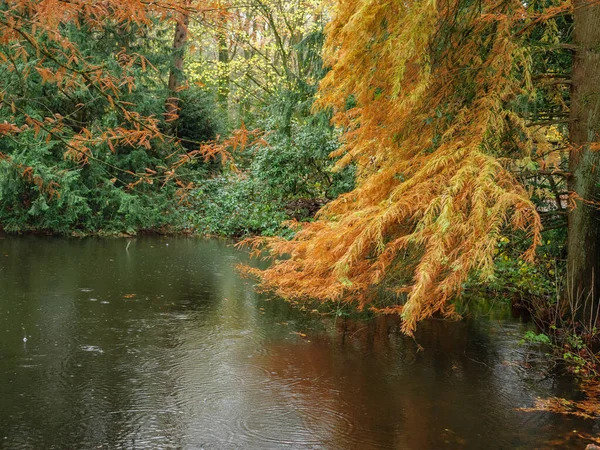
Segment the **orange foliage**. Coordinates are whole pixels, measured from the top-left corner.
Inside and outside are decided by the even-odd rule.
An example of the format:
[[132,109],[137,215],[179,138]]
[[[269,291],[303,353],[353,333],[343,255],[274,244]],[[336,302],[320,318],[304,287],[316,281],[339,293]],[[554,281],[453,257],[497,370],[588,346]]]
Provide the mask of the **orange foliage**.
[[540,398],[536,399],[534,407],[530,408],[520,408],[520,410],[529,412],[536,411],[548,411],[559,414],[576,416],[588,419],[597,420],[600,416],[600,385],[596,382],[588,382],[582,386],[582,391],[586,394],[585,399],[581,400],[568,400],[563,398],[553,397],[545,399]]
[[[188,193],[196,186],[191,182],[185,182],[177,178],[177,171],[182,167],[194,161],[199,160],[206,162],[213,160],[219,159],[221,164],[228,165],[231,170],[236,171],[233,153],[242,151],[248,147],[253,147],[266,145],[261,132],[254,130],[247,130],[243,124],[239,129],[233,131],[231,137],[221,140],[218,136],[216,140],[199,144],[199,148],[185,153],[176,152],[166,157],[166,160],[175,159],[169,167],[159,166],[158,168],[164,171],[162,178],[163,185],[173,180],[179,188],[176,192],[176,196],[179,197],[180,202],[185,202]],[[130,188],[142,182],[152,184],[159,173],[146,167],[145,173],[138,174],[132,173],[129,174],[136,176],[137,180],[129,185]]]
[[21,131],[21,129],[15,125],[13,124],[6,123],[2,123],[1,125],[0,123],[0,136],[3,136],[17,133]]
[[[84,26],[92,30],[101,31],[109,25],[118,24],[125,27],[132,25],[152,26],[154,20],[177,22],[182,14],[220,14],[221,6],[218,0],[204,0],[200,2],[182,2],[178,0],[69,0],[5,0],[0,11],[0,43],[7,45],[10,53],[0,52],[0,58],[5,64],[6,70],[13,71],[19,61],[25,67],[31,67],[41,77],[42,83],[53,83],[66,94],[82,89],[91,91],[105,99],[121,118],[121,124],[113,128],[98,130],[81,129],[76,135],[64,132],[63,117],[56,114],[42,120],[29,116],[25,110],[16,106],[7,93],[0,93],[0,106],[5,105],[25,119],[27,126],[33,128],[37,136],[41,131],[45,132],[48,140],[55,139],[62,141],[67,148],[64,157],[85,165],[93,158],[91,147],[106,143],[113,152],[116,144],[150,149],[154,139],[177,141],[161,132],[158,118],[144,116],[134,111],[132,105],[121,99],[121,93],[135,89],[134,66],[141,66],[143,70],[154,69],[144,56],[122,49],[114,55],[121,69],[120,73],[110,72],[102,66],[91,64],[64,32],[66,25]],[[19,128],[13,124],[0,124],[0,135],[18,132]],[[31,76],[31,70],[26,69],[19,75],[25,78]]]
[[[266,250],[276,261],[266,270],[251,269],[262,281],[262,286],[290,299],[315,298],[325,301],[353,302],[360,306],[402,313],[404,333],[412,334],[418,321],[439,312],[453,317],[452,299],[458,294],[469,273],[475,269],[484,280],[492,273],[494,250],[505,226],[525,231],[533,244],[524,256],[530,258],[540,241],[541,221],[525,189],[511,176],[509,162],[497,158],[505,132],[517,128],[523,137],[520,148],[523,152],[531,152],[533,139],[523,119],[510,109],[510,102],[531,85],[527,47],[523,44],[529,24],[537,20],[520,0],[483,0],[479,2],[416,0],[397,2],[335,0],[336,14],[329,25],[324,58],[331,69],[320,87],[319,106],[335,108],[334,123],[344,130],[341,149],[332,156],[341,157],[338,167],[354,163],[357,167],[357,187],[321,209],[316,222],[304,224],[292,240],[272,238],[245,241],[259,251]],[[382,286],[396,297],[393,306],[380,303]],[[350,97],[357,106],[347,110]]]
[[29,183],[36,186],[39,192],[47,196],[47,199],[50,200],[55,197],[60,199],[60,194],[58,191],[59,186],[57,182],[52,181],[48,183],[44,183],[44,181],[39,175],[35,174],[34,169],[29,166],[24,166],[19,164],[16,167],[20,172],[23,179]]

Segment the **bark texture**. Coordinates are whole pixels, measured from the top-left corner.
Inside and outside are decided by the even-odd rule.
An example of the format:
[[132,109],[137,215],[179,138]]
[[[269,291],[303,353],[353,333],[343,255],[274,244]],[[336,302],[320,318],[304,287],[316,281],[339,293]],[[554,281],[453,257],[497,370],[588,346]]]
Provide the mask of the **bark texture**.
[[592,203],[600,200],[600,151],[591,150],[591,144],[599,142],[600,120],[600,4],[589,0],[574,0],[574,29],[573,42],[576,47],[573,66],[569,133],[573,148],[570,155],[569,168],[572,175],[569,180],[569,190],[577,195],[576,208],[570,211],[568,219],[568,267],[567,296],[571,299],[578,299],[580,305],[579,316],[587,322],[595,315],[600,293],[600,208]]

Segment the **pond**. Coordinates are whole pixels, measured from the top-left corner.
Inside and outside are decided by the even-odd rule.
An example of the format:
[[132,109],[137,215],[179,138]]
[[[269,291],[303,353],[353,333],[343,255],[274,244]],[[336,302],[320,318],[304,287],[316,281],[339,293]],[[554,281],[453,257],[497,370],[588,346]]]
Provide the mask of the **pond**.
[[530,325],[512,317],[508,309],[498,306],[458,323],[432,319],[419,328],[415,341],[400,334],[398,319],[384,317],[364,322],[295,309],[285,302],[256,294],[250,281],[241,278],[234,267],[249,257],[222,242],[190,238],[82,239],[7,236],[0,239],[0,448],[21,449],[478,449],[585,448],[579,433],[600,434],[598,422],[543,412],[522,412],[518,407],[531,407],[536,397],[577,395],[571,381],[544,376],[535,363],[536,353],[518,343]]

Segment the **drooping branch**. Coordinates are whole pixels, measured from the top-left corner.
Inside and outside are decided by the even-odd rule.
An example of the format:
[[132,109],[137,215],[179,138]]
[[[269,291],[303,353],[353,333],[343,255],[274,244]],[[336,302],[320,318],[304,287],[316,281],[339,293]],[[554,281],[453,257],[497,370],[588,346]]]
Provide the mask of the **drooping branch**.
[[[535,131],[511,109],[510,100],[524,92],[531,78],[519,74],[532,72],[522,23],[529,13],[521,2],[485,0],[474,6],[457,0],[441,3],[416,0],[404,3],[336,1],[336,14],[328,29],[324,61],[332,68],[321,84],[319,106],[335,108],[334,122],[345,131],[341,149],[332,155],[341,157],[338,168],[352,162],[357,164],[357,188],[322,208],[316,222],[302,225],[292,240],[272,239],[251,241],[252,245],[266,244],[265,250],[277,261],[267,271],[253,270],[263,284],[284,297],[352,302],[362,308],[375,307],[377,294],[384,286],[394,300],[385,312],[396,311],[404,317],[404,332],[413,333],[417,322],[438,312],[453,316],[451,300],[458,295],[469,273],[477,272],[484,280],[493,270],[494,250],[506,224],[525,232],[532,245],[524,256],[531,258],[540,239],[541,220],[526,190],[493,155],[502,154],[502,137],[517,128],[521,136],[517,148],[531,148]],[[347,109],[349,95],[357,106]]]

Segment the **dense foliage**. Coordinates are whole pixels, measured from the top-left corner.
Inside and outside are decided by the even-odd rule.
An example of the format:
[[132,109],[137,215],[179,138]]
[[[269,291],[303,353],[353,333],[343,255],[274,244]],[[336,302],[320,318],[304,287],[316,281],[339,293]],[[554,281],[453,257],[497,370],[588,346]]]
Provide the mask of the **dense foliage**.
[[[531,245],[524,255],[531,260],[541,240],[541,221],[529,194],[514,176],[529,159],[541,148],[553,149],[545,133],[530,128],[517,108],[534,92],[532,80],[536,76],[530,42],[537,22],[550,4],[540,10],[517,2],[442,2],[414,1],[407,4],[369,2],[369,6],[339,0],[334,18],[329,27],[326,51],[332,68],[321,87],[321,106],[335,105],[335,122],[345,129],[339,167],[353,161],[359,167],[357,188],[326,206],[318,221],[304,226],[292,241],[271,240],[268,247],[276,254],[292,255],[261,274],[267,286],[273,286],[284,296],[314,296],[328,300],[357,301],[360,306],[373,305],[382,282],[398,297],[396,309],[405,317],[404,330],[411,333],[419,320],[439,311],[453,315],[451,299],[457,296],[470,273],[476,270],[483,281],[493,274],[495,251],[505,232],[505,224],[524,232]],[[357,106],[346,109],[350,93]]]
[[600,183],[594,173],[600,118],[593,107],[600,68],[591,44],[599,41],[598,4],[581,0],[565,1],[460,0],[392,2],[337,0],[331,4],[319,0],[109,1],[10,0],[0,5],[0,229],[11,232],[97,233],[186,232],[230,237],[263,236],[251,242],[276,260],[267,271],[255,271],[265,286],[288,298],[316,299],[403,315],[405,332],[412,333],[418,321],[436,314],[454,317],[454,301],[466,289],[508,294],[514,303],[535,310],[541,322],[553,327],[569,313],[590,323],[595,321],[600,248],[596,244]]
[[[0,8],[0,56],[2,63],[0,119],[5,124],[0,155],[0,226],[8,231],[95,232],[131,232],[168,226],[174,218],[173,188],[160,189],[160,181],[145,177],[168,165],[167,155],[183,150],[176,141],[165,139],[165,123],[162,117],[168,92],[161,74],[169,71],[172,57],[167,37],[170,32],[170,21],[180,13],[176,2],[155,2],[143,9],[131,2],[61,2],[9,1]],[[181,119],[182,136],[194,140],[213,139],[217,132],[217,125],[209,121],[207,113],[200,121],[198,115],[211,109],[211,99],[200,95],[190,99]]]
[[[127,2],[92,3],[72,2],[66,10],[51,2],[11,1],[2,6],[2,102],[0,120],[4,122],[0,168],[0,227],[11,232],[42,231],[65,233],[164,231],[188,230],[228,236],[279,232],[282,220],[313,215],[315,207],[303,208],[301,203],[319,205],[352,186],[351,176],[330,175],[329,153],[337,147],[337,133],[324,113],[314,116],[310,110],[318,82],[324,73],[321,57],[323,19],[313,17],[312,5],[251,2],[244,5],[162,1],[145,6]],[[233,145],[221,144],[236,125],[263,129],[263,140],[232,159],[229,150],[247,139],[233,139]],[[268,33],[244,33],[242,27],[261,28]],[[245,78],[235,81],[232,77],[243,72]],[[271,87],[257,91],[259,85]],[[218,63],[215,71],[210,61]]]

